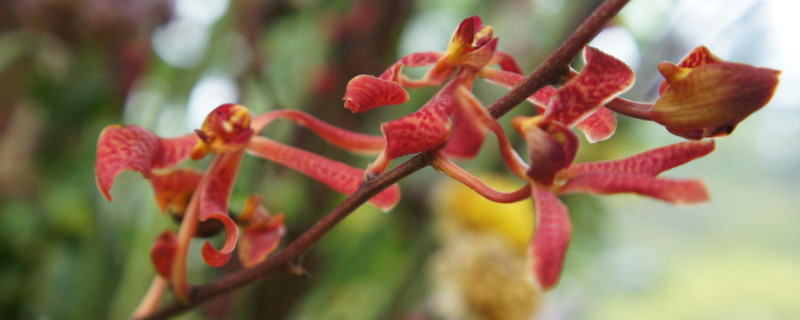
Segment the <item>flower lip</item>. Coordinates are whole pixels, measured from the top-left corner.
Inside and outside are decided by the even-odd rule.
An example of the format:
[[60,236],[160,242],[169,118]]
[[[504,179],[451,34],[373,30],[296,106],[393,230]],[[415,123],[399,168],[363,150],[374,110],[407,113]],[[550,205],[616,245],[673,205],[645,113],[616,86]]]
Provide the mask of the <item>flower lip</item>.
[[527,175],[536,182],[545,185],[552,185],[558,172],[571,164],[574,159],[578,145],[577,137],[569,128],[558,122],[549,122],[543,121],[543,115],[528,118],[520,117],[512,119],[512,125],[526,140],[530,154],[530,166],[527,171]]
[[204,121],[200,129],[195,131],[197,135],[200,139],[192,151],[191,158],[197,160],[203,157],[208,153],[225,153],[243,148],[254,133],[250,125],[250,112],[246,107],[236,104],[223,104],[218,107],[209,114]]

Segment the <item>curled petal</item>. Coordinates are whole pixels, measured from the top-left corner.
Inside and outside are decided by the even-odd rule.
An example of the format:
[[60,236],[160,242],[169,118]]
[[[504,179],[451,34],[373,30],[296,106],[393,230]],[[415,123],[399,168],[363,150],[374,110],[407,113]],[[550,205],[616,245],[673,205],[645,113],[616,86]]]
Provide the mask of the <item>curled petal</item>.
[[270,217],[266,223],[251,225],[245,228],[239,245],[238,252],[239,258],[245,268],[249,268],[265,260],[269,254],[273,252],[278,246],[285,235],[286,231],[283,221],[284,215],[280,214],[274,217]]
[[[339,192],[349,195],[355,192],[363,181],[364,171],[336,161],[320,156],[316,154],[285,145],[263,137],[254,137],[247,148],[249,152],[255,155],[278,163],[301,172],[325,184]],[[400,197],[399,187],[393,185],[370,199],[370,202],[386,212],[396,205]]]
[[171,274],[171,270],[177,246],[177,238],[174,231],[169,230],[161,233],[156,240],[151,249],[151,260],[158,274],[166,278],[169,278]]
[[670,84],[656,102],[650,114],[651,119],[666,127],[673,134],[690,139],[723,136],[731,133],[737,124],[768,103],[777,88],[780,71],[736,63],[724,62],[705,64],[691,69],[678,67],[670,63],[659,64],[659,69]]
[[632,86],[634,82],[634,74],[630,67],[621,61],[592,47],[586,47],[585,54],[586,66],[579,75],[566,83],[549,103],[545,115],[546,119],[560,122],[570,127],[580,121],[592,112]]
[[399,119],[384,123],[381,127],[383,133],[386,138],[387,145],[385,155],[390,160],[404,155],[421,152],[437,148],[447,141],[450,136],[451,126],[449,118],[456,103],[455,99],[451,93],[443,92],[434,97],[430,102],[417,111]]
[[696,180],[677,180],[659,179],[649,174],[595,173],[584,173],[571,178],[559,189],[559,193],[566,193],[581,192],[597,194],[635,193],[677,204],[688,204],[709,201],[709,196],[703,183]]
[[381,79],[368,75],[360,75],[355,77],[348,82],[344,98],[344,107],[355,113],[363,112],[380,106],[389,105],[400,104],[409,100],[409,96],[399,83]]
[[111,201],[110,191],[117,176],[124,170],[133,170],[141,173],[146,177],[150,177],[154,169],[164,168],[174,166],[188,157],[191,149],[197,140],[197,136],[193,134],[175,138],[161,138],[150,132],[136,125],[124,127],[116,125],[106,127],[102,132],[98,140],[95,171],[98,188],[107,200]]
[[178,169],[163,173],[157,173],[152,176],[150,180],[155,194],[157,204],[162,213],[170,211],[179,216],[184,213],[191,197],[202,178],[202,173],[192,169]]
[[559,175],[560,178],[566,178],[585,173],[605,173],[612,174],[621,173],[642,174],[655,176],[662,172],[681,165],[706,155],[714,150],[715,144],[713,140],[707,140],[705,141],[691,141],[679,143],[655,149],[626,158],[612,161],[582,163],[573,165]]
[[304,112],[297,110],[286,109],[284,110],[275,110],[254,118],[253,122],[259,126],[254,125],[254,129],[256,133],[260,132],[267,124],[277,118],[284,118],[294,121],[298,124],[308,128],[325,140],[332,144],[352,152],[367,153],[377,153],[384,149],[386,144],[385,139],[381,136],[368,135],[350,131],[337,127],[320,120],[313,116]]
[[218,250],[208,241],[205,242],[202,248],[201,253],[205,263],[214,267],[220,267],[225,265],[230,259],[236,246],[239,230],[236,224],[227,214],[216,213],[207,216],[200,221],[203,222],[212,219],[220,221],[224,225],[226,233],[225,242],[222,249]]
[[613,135],[616,129],[617,122],[615,113],[609,109],[604,107],[601,107],[587,117],[576,124],[576,127],[584,133],[588,141],[592,143],[608,139]]
[[531,187],[535,205],[536,221],[534,234],[530,249],[533,260],[533,272],[543,289],[550,289],[558,282],[563,266],[565,255],[570,242],[572,230],[571,222],[567,209],[561,201],[549,190],[532,183]]
[[250,114],[249,110],[243,106],[235,104],[223,104],[215,109],[207,116],[202,125],[200,130],[196,130],[196,133],[200,139],[192,151],[191,157],[196,160],[200,159],[210,152],[217,153],[225,153],[241,149],[247,142],[254,132],[251,127]]

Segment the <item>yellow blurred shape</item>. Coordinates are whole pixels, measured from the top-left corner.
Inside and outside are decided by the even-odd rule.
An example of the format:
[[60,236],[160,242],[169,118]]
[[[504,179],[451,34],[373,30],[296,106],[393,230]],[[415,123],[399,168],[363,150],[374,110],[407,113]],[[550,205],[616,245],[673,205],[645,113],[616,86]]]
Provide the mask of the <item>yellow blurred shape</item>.
[[[452,233],[454,228],[459,231],[492,232],[502,235],[514,248],[522,251],[526,250],[532,237],[535,222],[533,205],[530,199],[510,204],[497,203],[486,199],[469,188],[454,180],[448,180],[438,186],[435,192],[433,201],[442,217],[442,224],[445,234]],[[500,175],[478,175],[486,184],[499,191],[509,192],[519,189],[522,185]]]

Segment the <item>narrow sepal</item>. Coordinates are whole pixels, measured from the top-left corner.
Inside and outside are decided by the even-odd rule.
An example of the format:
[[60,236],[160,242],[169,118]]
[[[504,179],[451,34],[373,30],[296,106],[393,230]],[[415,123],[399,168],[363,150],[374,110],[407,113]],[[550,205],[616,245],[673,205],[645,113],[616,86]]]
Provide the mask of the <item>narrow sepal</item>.
[[610,174],[621,173],[642,174],[655,176],[660,173],[706,155],[713,151],[715,147],[715,140],[706,140],[704,141],[688,141],[654,149],[629,157],[622,159],[610,161],[581,163],[572,165],[566,170],[559,174],[560,178],[565,179],[583,173],[606,173]]
[[[349,195],[355,192],[361,184],[364,176],[364,171],[340,162],[329,159],[313,153],[282,144],[263,137],[254,137],[248,146],[248,152],[260,157],[273,161],[301,172],[327,185],[337,191]],[[393,185],[370,199],[370,202],[386,212],[396,205],[400,197],[400,191],[398,185]]]
[[309,114],[298,110],[286,109],[282,110],[277,110],[258,116],[253,119],[253,129],[258,133],[267,125],[275,119],[280,118],[288,119],[308,128],[328,142],[339,147],[352,152],[363,153],[377,153],[384,149],[386,144],[385,137],[363,134],[343,129],[327,123]]
[[551,191],[532,183],[531,189],[534,200],[536,219],[533,239],[530,248],[531,255],[533,259],[533,272],[543,289],[547,290],[553,287],[559,280],[562,270],[567,249],[570,242],[572,230],[570,218],[566,207]]
[[585,52],[586,66],[577,77],[573,78],[560,88],[549,104],[545,113],[545,119],[560,122],[566,125],[571,126],[582,120],[593,111],[623,92],[633,85],[635,77],[631,68],[621,61],[592,47],[586,47]]
[[134,170],[149,178],[152,174],[152,170],[176,165],[188,157],[191,149],[197,141],[197,136],[192,134],[175,138],[160,138],[153,133],[135,125],[124,127],[117,125],[113,125],[105,128],[98,139],[95,171],[98,188],[107,200],[111,201],[110,191],[117,176],[124,170]]
[[689,204],[709,201],[709,196],[704,184],[700,181],[694,180],[678,180],[662,179],[646,174],[608,173],[590,173],[578,174],[572,177],[559,189],[559,193],[583,192],[594,194],[634,193],[651,197],[675,204]]
[[409,96],[399,83],[380,79],[369,75],[360,75],[355,77],[348,82],[344,98],[344,106],[352,112],[357,113],[364,112],[371,109],[382,106],[387,105],[401,104],[409,100]]

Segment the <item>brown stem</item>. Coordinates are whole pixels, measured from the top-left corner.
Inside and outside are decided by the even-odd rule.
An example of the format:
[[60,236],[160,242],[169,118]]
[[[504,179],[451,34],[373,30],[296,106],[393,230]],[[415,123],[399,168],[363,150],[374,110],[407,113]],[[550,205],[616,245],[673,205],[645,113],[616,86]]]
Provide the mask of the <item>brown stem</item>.
[[462,183],[490,201],[501,203],[511,203],[521,201],[530,197],[530,187],[526,185],[515,191],[506,193],[494,189],[485,184],[482,180],[474,176],[443,156],[437,155],[431,164],[436,169],[444,173]]
[[651,121],[650,112],[653,108],[654,104],[637,102],[621,98],[615,98],[608,103],[604,106],[614,111],[621,114],[638,119]]
[[[205,301],[271,275],[283,269],[289,263],[299,258],[309,250],[329,231],[347,216],[373,196],[396,182],[430,164],[431,157],[423,153],[415,156],[394,168],[363,183],[361,187],[303,234],[271,258],[251,268],[238,271],[194,290],[186,303],[171,302],[143,319],[163,319],[191,309]],[[606,0],[587,18],[569,38],[523,81],[493,103],[488,109],[495,119],[503,115],[547,84],[552,83],[569,74],[569,63],[592,38],[627,4],[630,0]]]

